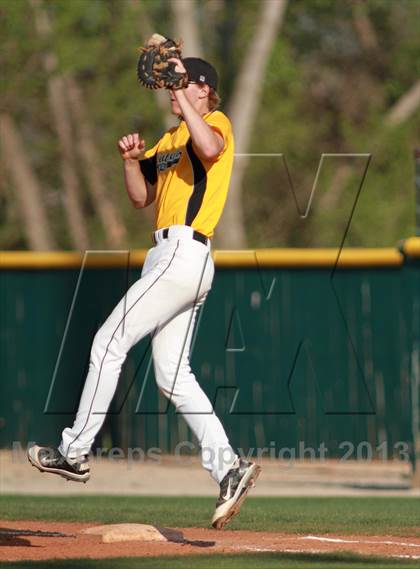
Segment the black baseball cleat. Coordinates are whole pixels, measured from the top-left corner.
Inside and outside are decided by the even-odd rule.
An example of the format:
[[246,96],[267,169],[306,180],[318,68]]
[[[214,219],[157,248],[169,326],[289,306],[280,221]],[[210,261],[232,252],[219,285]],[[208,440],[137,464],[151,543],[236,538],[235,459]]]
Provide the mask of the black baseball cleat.
[[57,448],[49,447],[42,447],[35,445],[28,449],[27,457],[30,463],[35,467],[42,472],[46,472],[56,474],[69,480],[86,483],[90,477],[90,469],[87,455],[74,459],[66,458],[61,454]]
[[212,526],[216,529],[223,529],[226,524],[238,513],[243,502],[247,495],[250,488],[255,486],[255,482],[261,471],[261,467],[254,463],[239,459],[235,466],[231,468],[220,483],[220,494],[216,503],[216,507],[212,522]]

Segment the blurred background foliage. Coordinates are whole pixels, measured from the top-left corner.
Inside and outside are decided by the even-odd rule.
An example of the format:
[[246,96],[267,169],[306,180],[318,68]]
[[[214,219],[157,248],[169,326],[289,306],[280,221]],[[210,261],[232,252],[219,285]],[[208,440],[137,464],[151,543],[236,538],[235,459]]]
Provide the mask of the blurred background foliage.
[[[251,153],[274,153],[282,156],[251,156],[241,183],[240,192],[246,241],[223,241],[224,223],[220,224],[215,240],[218,246],[278,247],[295,246],[338,246],[346,227],[367,161],[366,157],[325,158],[308,217],[299,216],[306,208],[322,153],[372,155],[345,245],[350,246],[389,246],[414,233],[414,176],[413,151],[419,136],[419,2],[415,0],[295,0],[285,3],[285,14],[269,51],[257,106],[247,151]],[[163,99],[138,86],[135,70],[139,47],[152,30],[176,38],[176,0],[0,0],[1,73],[0,90],[1,135],[0,222],[0,249],[55,248],[59,249],[149,247],[154,215],[152,209],[134,210],[125,195],[121,162],[116,146],[119,136],[139,130],[151,147],[167,127]],[[248,95],[235,92],[236,81],[254,36],[263,2],[251,0],[187,0],[197,29],[204,56],[218,68],[221,81],[222,110],[227,111]],[[40,211],[33,224],[33,231],[49,227],[44,241],[28,236],[28,220],[40,203]],[[25,192],[32,183],[38,186],[29,207]],[[98,191],[89,175],[96,163]],[[108,214],[98,215],[103,202],[109,205]],[[27,183],[18,174],[28,171]],[[75,97],[72,104],[70,85]]]

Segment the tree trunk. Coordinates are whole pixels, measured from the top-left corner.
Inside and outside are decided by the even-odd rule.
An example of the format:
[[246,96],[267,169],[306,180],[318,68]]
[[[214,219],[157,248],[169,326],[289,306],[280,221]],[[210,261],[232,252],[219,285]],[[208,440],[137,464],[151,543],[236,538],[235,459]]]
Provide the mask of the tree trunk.
[[30,249],[39,251],[44,250],[51,250],[57,247],[52,235],[39,184],[29,162],[24,142],[19,133],[13,119],[10,115],[3,113],[0,117],[0,138],[4,159],[13,181],[17,200],[21,214],[23,226]]
[[[233,92],[229,107],[228,114],[232,121],[235,139],[235,154],[246,154],[248,150],[253,126],[257,113],[262,91],[262,86],[266,68],[272,47],[283,21],[287,5],[287,0],[265,0],[261,5],[261,14],[253,40],[249,44],[248,51],[243,61]],[[247,156],[236,156],[230,187],[229,195],[217,234],[217,243],[223,248],[246,248],[246,234],[244,225],[242,187],[248,160]]]
[[118,210],[106,190],[106,182],[104,173],[94,140],[94,136],[91,123],[85,105],[81,88],[73,77],[68,74],[65,78],[66,90],[77,134],[77,145],[81,162],[84,167],[92,200],[103,226],[106,238],[107,245],[112,248],[121,248],[127,245],[127,236],[123,220]]
[[[44,66],[46,71],[50,76],[48,83],[49,104],[58,136],[61,157],[60,166],[65,194],[65,209],[68,221],[70,233],[74,246],[78,249],[83,251],[89,248],[89,239],[80,196],[81,192],[76,169],[76,160],[70,120],[66,102],[64,81],[63,77],[57,74],[57,59],[54,53],[50,51],[44,54]],[[51,28],[47,13],[44,9],[41,0],[31,0],[35,15],[35,27],[40,37],[45,41],[50,37]]]
[[183,47],[182,52],[184,57],[198,57],[203,58],[203,52],[202,45],[199,39],[200,34],[196,17],[197,13],[197,6],[195,0],[176,0],[171,3],[171,5],[174,18],[175,40],[181,39],[183,42]]
[[418,80],[404,95],[400,97],[396,104],[389,111],[385,119],[385,124],[389,126],[395,126],[407,120],[411,115],[415,113],[420,106],[420,80]]
[[352,12],[354,25],[363,49],[367,51],[372,51],[378,49],[378,42],[375,30],[372,24],[368,14],[366,2],[358,0],[352,0]]

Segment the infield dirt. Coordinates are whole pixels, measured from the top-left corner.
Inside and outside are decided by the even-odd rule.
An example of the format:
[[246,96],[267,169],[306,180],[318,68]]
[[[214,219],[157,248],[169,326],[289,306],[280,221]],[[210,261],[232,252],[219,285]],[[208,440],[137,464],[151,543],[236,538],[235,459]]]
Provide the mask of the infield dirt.
[[[165,542],[146,542],[138,541],[114,543],[102,543],[101,536],[81,533],[81,530],[100,524],[83,523],[45,522],[28,520],[24,521],[0,521],[0,561],[82,558],[100,558],[225,553],[268,552],[287,552],[328,553],[344,551],[367,555],[412,559],[420,559],[420,538],[385,535],[368,536],[358,535],[323,535],[291,534],[272,532],[232,531],[221,531],[199,528],[158,528],[169,540]],[[50,532],[57,532],[64,535],[51,537]]]

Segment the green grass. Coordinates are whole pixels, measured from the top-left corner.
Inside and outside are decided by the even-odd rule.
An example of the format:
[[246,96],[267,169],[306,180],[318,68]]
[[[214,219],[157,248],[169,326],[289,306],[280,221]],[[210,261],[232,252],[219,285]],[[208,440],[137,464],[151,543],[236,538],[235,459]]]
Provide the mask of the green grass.
[[302,569],[388,569],[397,565],[399,569],[411,569],[418,566],[418,561],[395,560],[395,559],[386,560],[374,557],[359,556],[345,553],[341,554],[321,554],[260,553],[261,554],[210,555],[171,557],[157,557],[117,558],[101,560],[90,560],[84,559],[30,562],[0,563],[0,569],[23,569],[27,568],[36,569],[117,569],[222,569],[226,568],[231,569]]
[[[420,536],[420,501],[415,498],[383,497],[346,497],[306,498],[284,497],[254,498],[250,497],[244,505],[239,516],[230,524],[229,529],[261,531],[274,531],[295,533],[386,534],[410,536]],[[214,506],[214,499],[199,497],[163,497],[73,496],[69,497],[53,496],[20,496],[4,495],[0,497],[0,520],[40,520],[115,523],[145,523],[159,526],[178,527],[208,527]]]

